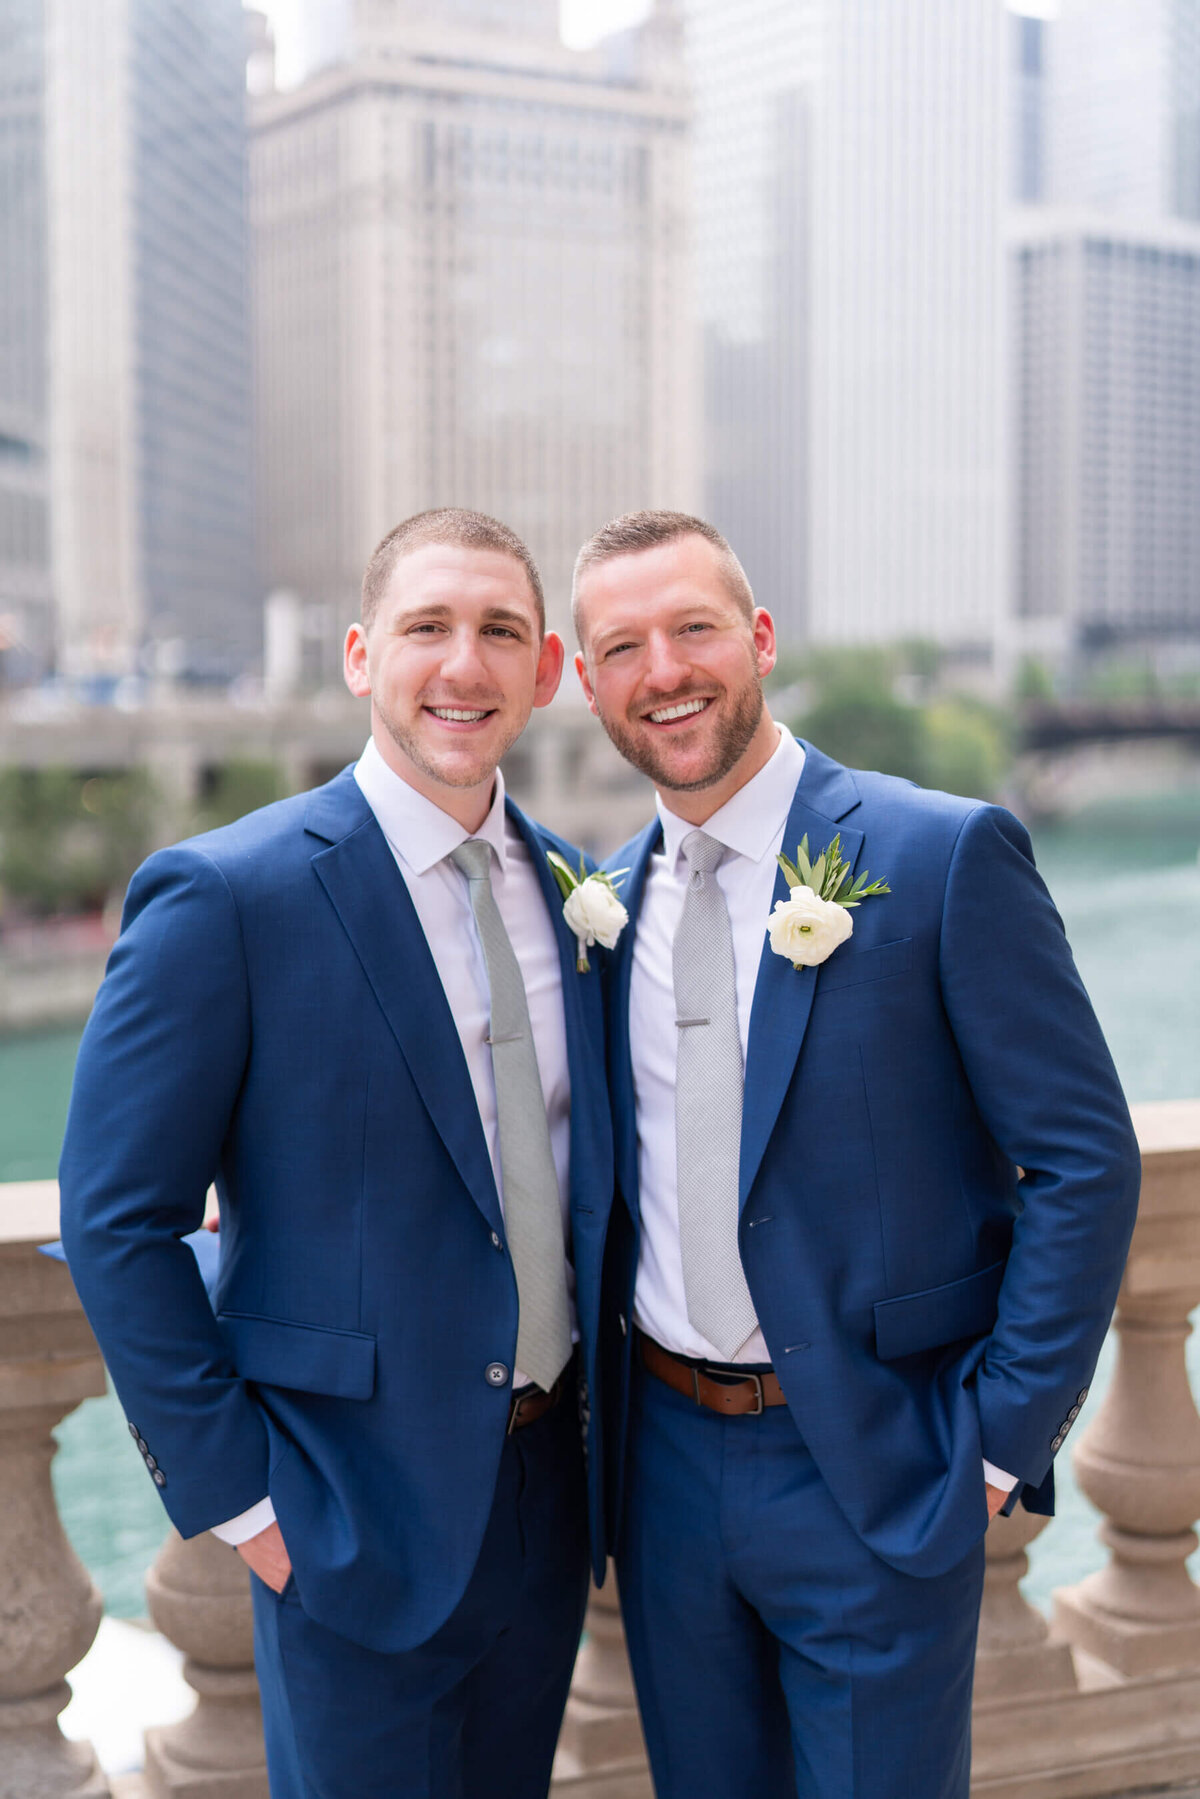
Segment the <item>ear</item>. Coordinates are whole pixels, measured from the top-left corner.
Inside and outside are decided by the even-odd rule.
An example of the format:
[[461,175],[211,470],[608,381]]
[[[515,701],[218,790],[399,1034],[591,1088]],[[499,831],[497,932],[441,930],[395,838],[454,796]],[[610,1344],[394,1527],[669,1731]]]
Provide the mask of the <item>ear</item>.
[[547,706],[555,696],[561,680],[565,659],[565,645],[556,632],[547,632],[541,641],[537,666],[533,704],[535,708]]
[[599,716],[592,685],[590,681],[584,656],[581,652],[576,652],[574,659],[575,669],[589,708],[594,716]]
[[356,622],[350,626],[345,640],[343,670],[345,682],[350,692],[356,697],[370,697],[371,691],[368,656],[367,635],[362,625]]
[[752,630],[756,654],[756,664],[759,676],[763,678],[774,668],[777,658],[777,648],[775,626],[770,614],[765,608],[757,607],[754,613]]

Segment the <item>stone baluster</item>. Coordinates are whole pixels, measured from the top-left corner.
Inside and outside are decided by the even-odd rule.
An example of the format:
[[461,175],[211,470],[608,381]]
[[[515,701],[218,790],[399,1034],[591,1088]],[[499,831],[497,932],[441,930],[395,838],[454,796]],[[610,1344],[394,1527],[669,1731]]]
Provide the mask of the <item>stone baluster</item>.
[[1018,1507],[1011,1516],[994,1518],[985,1539],[986,1573],[978,1634],[974,1697],[976,1708],[1032,1693],[1070,1692],[1077,1684],[1070,1646],[1050,1633],[1045,1617],[1025,1599],[1018,1586],[1028,1570],[1028,1546],[1050,1521]]
[[146,1731],[145,1787],[150,1799],[269,1799],[258,1688],[253,1663],[253,1624],[248,1569],[234,1551],[207,1533],[185,1541],[173,1530],[146,1579],[150,1617],[165,1637],[185,1653],[183,1675],[199,1696],[194,1710],[179,1723]]
[[1200,1302],[1200,1178],[1196,1156],[1200,1109],[1192,1101],[1138,1108],[1137,1120],[1143,1152],[1143,1182],[1139,1219],[1115,1315],[1119,1351],[1112,1383],[1101,1410],[1073,1451],[1080,1486],[1106,1517],[1099,1534],[1112,1555],[1105,1568],[1054,1596],[1056,1629],[1078,1649],[1126,1676],[1144,1676],[1169,1669],[1200,1668],[1200,1594],[1184,1564],[1198,1541],[1192,1525],[1200,1514],[1200,1421],[1189,1385],[1185,1359],[1189,1312]]
[[71,1697],[65,1677],[92,1645],[101,1617],[101,1598],[66,1538],[57,1513],[50,1476],[54,1426],[83,1399],[104,1393],[104,1367],[65,1267],[38,1255],[36,1246],[57,1236],[57,1193],[53,1182],[6,1185],[0,1215],[0,1799],[103,1799],[110,1791],[89,1744],[65,1740],[56,1720]]
[[571,1799],[652,1799],[653,1794],[617,1598],[615,1575],[611,1565],[604,1589],[593,1588],[585,1622],[585,1636],[579,1652],[556,1758],[552,1794]]

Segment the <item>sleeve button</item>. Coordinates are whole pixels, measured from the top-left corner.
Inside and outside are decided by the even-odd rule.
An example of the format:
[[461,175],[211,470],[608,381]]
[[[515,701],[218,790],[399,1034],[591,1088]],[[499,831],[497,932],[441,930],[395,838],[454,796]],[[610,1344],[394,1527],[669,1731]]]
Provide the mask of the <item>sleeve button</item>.
[[138,1427],[131,1421],[128,1425],[128,1431],[132,1438],[136,1441],[140,1438],[140,1432]]
[[166,1487],[167,1483],[167,1478],[160,1469],[155,1469],[153,1473],[153,1479],[155,1484],[160,1490]]

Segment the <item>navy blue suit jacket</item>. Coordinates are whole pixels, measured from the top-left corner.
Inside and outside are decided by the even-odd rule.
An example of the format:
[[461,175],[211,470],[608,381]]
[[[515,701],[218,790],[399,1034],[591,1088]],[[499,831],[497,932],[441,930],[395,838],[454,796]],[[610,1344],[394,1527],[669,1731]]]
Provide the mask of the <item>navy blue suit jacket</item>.
[[[839,832],[845,859],[892,888],[854,911],[854,934],[820,967],[799,972],[764,941],[749,1030],[741,1147],[739,1251],[762,1328],[794,1418],[840,1508],[873,1551],[898,1569],[932,1576],[957,1564],[987,1526],[981,1456],[1021,1478],[1030,1508],[1052,1509],[1051,1461],[1082,1402],[1114,1304],[1134,1220],[1139,1180],[1138,1148],[1113,1065],[1022,826],[1005,810],[842,767],[810,745],[783,839],[788,855],[806,834],[814,857]],[[629,1320],[637,1250],[638,1156],[627,1008],[636,922],[649,859],[661,839],[656,820],[611,861],[630,870],[621,894],[632,917],[612,957],[610,1051],[620,1195],[612,1220],[605,1309]],[[608,1497],[610,1533],[620,1514],[619,1456],[631,1337],[613,1329],[608,1352],[614,1457]],[[788,896],[781,872],[774,898]]]
[[[151,857],[131,882],[121,934],[81,1046],[60,1173],[63,1235],[73,1276],[129,1419],[145,1442],[167,1511],[185,1537],[236,1515],[270,1491],[308,1614],[341,1634],[383,1651],[426,1641],[461,1597],[482,1541],[506,1429],[510,1386],[496,1387],[486,1370],[514,1364],[518,1298],[486,1143],[456,1028],[408,891],[374,816],[348,769],[326,786]],[[604,1229],[613,1185],[599,974],[579,975],[545,849],[570,850],[509,806],[538,870],[559,942],[572,1097],[569,1204],[577,1244]],[[221,1201],[221,1269],[213,1312],[184,1235],[196,1229],[213,1179]],[[581,1254],[577,1291],[587,1373],[592,1377],[600,1298],[595,1256]],[[598,1417],[591,1423],[593,1472],[599,1464]]]

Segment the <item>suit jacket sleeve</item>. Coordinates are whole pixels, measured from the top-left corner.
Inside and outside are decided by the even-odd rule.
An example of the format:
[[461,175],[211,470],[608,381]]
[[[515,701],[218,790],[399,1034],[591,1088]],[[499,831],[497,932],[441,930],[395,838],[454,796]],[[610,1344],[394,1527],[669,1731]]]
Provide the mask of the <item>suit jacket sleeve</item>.
[[201,851],[185,846],[154,855],[133,878],[121,932],[80,1048],[60,1170],[63,1238],[75,1282],[126,1412],[157,1464],[156,1484],[175,1524],[185,1537],[241,1513],[267,1492],[268,1444],[260,1409],[236,1373],[189,1248],[179,1240],[202,1223],[206,1191],[217,1172],[251,1041],[248,982],[237,908],[222,873]]
[[948,874],[940,946],[942,996],[973,1095],[986,1127],[1005,1156],[1025,1171],[996,1323],[976,1378],[984,1457],[1035,1486],[1041,1484],[1092,1372],[1114,1305],[1135,1218],[1140,1169],[1136,1138],[1107,1046],[1071,956],[1060,919],[1035,868],[1028,835],[1016,819],[998,808],[982,807],[971,812],[959,835]]

